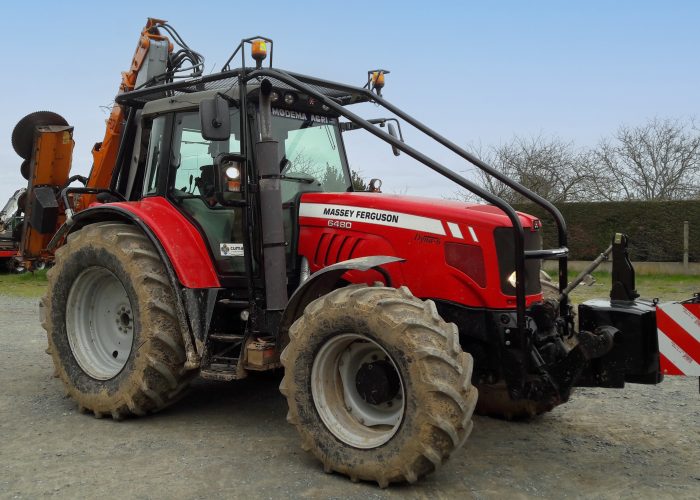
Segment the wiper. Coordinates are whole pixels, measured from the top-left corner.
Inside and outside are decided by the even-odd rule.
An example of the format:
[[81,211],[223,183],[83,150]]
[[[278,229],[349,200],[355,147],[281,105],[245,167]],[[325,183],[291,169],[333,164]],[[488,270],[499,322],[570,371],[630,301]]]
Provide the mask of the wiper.
[[329,125],[324,125],[324,128],[332,150],[336,150],[336,146],[332,131],[331,130]]
[[314,178],[285,175],[281,175],[280,178],[282,180],[288,180],[296,182],[303,183],[311,184],[317,181]]

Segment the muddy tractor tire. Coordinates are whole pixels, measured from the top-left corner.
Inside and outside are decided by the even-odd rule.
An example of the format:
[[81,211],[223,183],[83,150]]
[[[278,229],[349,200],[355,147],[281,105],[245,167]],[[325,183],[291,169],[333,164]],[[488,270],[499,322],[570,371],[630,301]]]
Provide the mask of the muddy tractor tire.
[[[530,420],[537,416],[552,410],[556,406],[549,402],[529,400],[519,400],[515,401],[511,399],[505,381],[501,381],[495,384],[478,384],[479,398],[476,409],[476,414],[507,420]],[[551,281],[541,279],[542,290],[544,299],[558,300],[559,294],[559,287]]]
[[441,319],[432,301],[423,301],[413,296],[407,288],[369,287],[365,285],[353,285],[334,291],[310,303],[290,330],[290,342],[281,355],[285,373],[280,389],[287,399],[289,410],[287,419],[299,432],[303,449],[310,452],[321,461],[326,472],[339,472],[354,480],[376,481],[383,488],[394,482],[413,482],[434,470],[464,444],[472,429],[472,415],[477,399],[477,390],[471,385],[472,357],[460,348],[456,326]]
[[544,299],[558,300],[559,296],[559,287],[554,283],[550,281],[541,280],[541,286]]
[[176,318],[175,294],[159,256],[152,244],[141,231],[132,226],[119,223],[103,223],[90,225],[70,235],[66,244],[57,250],[55,264],[48,272],[48,290],[42,301],[42,324],[48,335],[49,348],[57,373],[64,385],[67,394],[76,401],[81,412],[91,412],[98,418],[109,416],[116,420],[159,411],[179,399],[186,389],[191,373],[185,371],[185,352],[179,323]]

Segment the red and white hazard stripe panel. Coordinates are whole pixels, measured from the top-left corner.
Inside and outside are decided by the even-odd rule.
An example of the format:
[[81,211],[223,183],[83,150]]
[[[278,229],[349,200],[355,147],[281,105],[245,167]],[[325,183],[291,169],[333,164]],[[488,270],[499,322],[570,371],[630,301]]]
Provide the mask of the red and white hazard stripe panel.
[[656,315],[660,355],[660,363],[662,372],[666,375],[700,376],[700,303],[666,303],[657,306],[657,311]]

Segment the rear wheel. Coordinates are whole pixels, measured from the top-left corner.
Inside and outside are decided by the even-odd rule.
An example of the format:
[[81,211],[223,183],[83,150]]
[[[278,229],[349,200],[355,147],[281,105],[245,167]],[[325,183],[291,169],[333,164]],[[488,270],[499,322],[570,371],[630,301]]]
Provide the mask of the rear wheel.
[[177,400],[183,393],[191,374],[184,369],[185,355],[180,327],[175,315],[175,297],[163,264],[149,240],[135,227],[119,223],[92,224],[69,236],[69,241],[57,251],[55,265],[48,273],[48,292],[42,300],[42,323],[48,334],[49,347],[57,372],[70,396],[77,401],[80,411],[92,411],[96,417],[111,416],[116,419],[158,411]]
[[529,420],[540,414],[550,411],[554,408],[553,404],[549,402],[537,401],[525,399],[517,400],[512,400],[509,394],[505,381],[502,381],[496,384],[481,384],[477,385],[479,392],[479,398],[476,409],[476,413],[480,415],[498,418],[508,420]]
[[[479,398],[476,408],[476,414],[509,420],[529,420],[540,414],[550,411],[556,406],[549,401],[538,401],[525,399],[519,400],[512,400],[508,391],[505,381],[501,381],[495,384],[478,384]],[[544,300],[558,300],[559,294],[559,287],[549,280],[541,279],[542,292]]]
[[354,480],[372,480],[384,488],[391,482],[412,482],[435,469],[466,441],[472,427],[471,419],[478,393],[471,384],[472,358],[460,349],[456,326],[443,322],[432,302],[417,299],[405,288],[399,289],[353,285],[330,293],[311,303],[290,330],[290,342],[282,354],[285,375],[280,387],[289,404],[288,421],[298,429],[304,450],[311,451],[322,463],[326,472],[338,471]]

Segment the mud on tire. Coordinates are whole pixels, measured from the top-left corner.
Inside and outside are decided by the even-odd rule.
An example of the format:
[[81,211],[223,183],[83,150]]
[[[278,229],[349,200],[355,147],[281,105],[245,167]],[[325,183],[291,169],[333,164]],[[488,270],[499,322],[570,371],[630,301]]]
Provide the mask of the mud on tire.
[[[47,332],[49,348],[57,373],[64,385],[67,394],[76,401],[81,412],[90,411],[98,418],[109,416],[117,420],[131,416],[138,416],[158,411],[179,399],[192,375],[184,370],[185,354],[180,327],[176,318],[174,293],[159,255],[144,234],[135,227],[119,223],[102,223],[89,225],[69,236],[67,243],[56,251],[55,265],[48,273],[48,290],[41,302],[42,325]],[[110,378],[99,380],[88,375],[77,360],[68,338],[67,325],[67,302],[74,283],[88,269],[111,274],[121,283],[131,306],[133,339],[123,368]]]
[[[365,285],[353,285],[332,292],[312,302],[290,329],[290,341],[281,357],[286,371],[279,390],[287,397],[289,409],[287,420],[296,427],[300,435],[303,449],[310,451],[321,461],[326,472],[335,471],[349,476],[353,481],[365,480],[376,481],[382,488],[393,482],[413,482],[434,470],[465,442],[472,429],[471,417],[477,400],[477,390],[471,385],[472,357],[460,349],[456,325],[441,320],[432,301],[423,301],[413,296],[407,288],[369,287]],[[315,360],[321,350],[336,338],[351,333],[360,335],[383,350],[396,367],[402,383],[404,405],[400,424],[384,444],[363,449],[343,442],[324,424],[313,396],[311,376]],[[340,405],[330,410],[339,415],[347,410]]]

